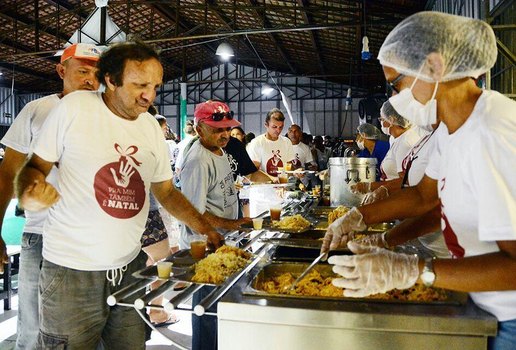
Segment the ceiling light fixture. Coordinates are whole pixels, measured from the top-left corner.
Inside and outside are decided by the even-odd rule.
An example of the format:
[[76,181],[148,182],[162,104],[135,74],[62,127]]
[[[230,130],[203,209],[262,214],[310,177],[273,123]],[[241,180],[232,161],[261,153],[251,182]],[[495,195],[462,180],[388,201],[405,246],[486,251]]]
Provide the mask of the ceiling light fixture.
[[228,61],[233,55],[234,57],[234,51],[232,47],[227,43],[226,42],[222,42],[218,47],[216,51],[216,55],[222,57],[220,58],[224,61]]
[[261,91],[263,95],[269,96],[274,90],[271,86],[267,84],[263,84],[261,88]]

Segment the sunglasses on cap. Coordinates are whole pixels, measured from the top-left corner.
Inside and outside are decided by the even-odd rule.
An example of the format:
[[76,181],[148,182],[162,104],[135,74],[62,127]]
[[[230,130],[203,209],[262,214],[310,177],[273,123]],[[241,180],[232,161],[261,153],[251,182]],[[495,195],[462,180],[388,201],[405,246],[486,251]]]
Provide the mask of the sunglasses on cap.
[[396,87],[396,86],[405,75],[403,74],[399,74],[394,80],[390,81],[386,81],[386,86],[389,94],[392,95],[393,92],[399,93],[399,91]]
[[233,119],[234,113],[233,111],[228,111],[230,112],[216,112],[211,115],[212,120],[215,121],[220,121],[224,119],[225,118],[230,120]]

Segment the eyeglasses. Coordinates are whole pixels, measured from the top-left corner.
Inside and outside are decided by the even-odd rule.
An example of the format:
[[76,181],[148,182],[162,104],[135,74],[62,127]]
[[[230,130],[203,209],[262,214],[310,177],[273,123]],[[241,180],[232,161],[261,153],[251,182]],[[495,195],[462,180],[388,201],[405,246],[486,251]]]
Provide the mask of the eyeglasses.
[[396,86],[405,75],[404,74],[400,74],[392,81],[386,81],[386,86],[389,93],[390,94],[392,94],[394,92],[399,93],[399,91],[396,87]]
[[389,123],[390,125],[390,121],[386,118],[382,116],[381,115],[378,119],[380,123],[385,122]]
[[224,118],[232,120],[235,112],[231,111],[229,112],[217,112],[213,113],[211,117],[213,121],[220,121],[224,119]]

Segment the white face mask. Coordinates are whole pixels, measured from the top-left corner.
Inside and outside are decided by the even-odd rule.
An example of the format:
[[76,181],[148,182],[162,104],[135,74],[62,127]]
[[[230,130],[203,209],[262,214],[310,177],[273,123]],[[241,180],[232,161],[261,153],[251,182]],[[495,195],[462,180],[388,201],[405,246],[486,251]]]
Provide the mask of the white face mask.
[[384,127],[383,124],[383,123],[382,121],[381,127],[381,131],[386,135],[390,135],[390,127],[392,126],[390,123],[388,127]]
[[362,139],[361,141],[357,141],[356,143],[359,149],[362,150],[365,148],[364,142]]
[[436,123],[437,119],[437,108],[435,97],[438,86],[438,82],[436,82],[434,90],[431,99],[424,105],[415,99],[412,90],[418,78],[416,77],[410,89],[403,89],[400,93],[390,97],[389,101],[397,112],[412,123],[425,129],[430,128],[431,130],[431,125]]

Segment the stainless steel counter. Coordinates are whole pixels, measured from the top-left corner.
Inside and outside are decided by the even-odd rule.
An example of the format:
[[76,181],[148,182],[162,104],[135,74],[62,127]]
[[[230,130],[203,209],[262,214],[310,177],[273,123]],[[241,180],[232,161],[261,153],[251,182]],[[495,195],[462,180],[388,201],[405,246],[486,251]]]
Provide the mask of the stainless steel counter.
[[260,269],[259,265],[239,281],[218,303],[218,322],[219,349],[229,350],[236,349],[294,349],[298,350],[307,349],[354,349],[411,349],[486,349],[487,337],[496,334],[497,321],[494,317],[475,306],[471,300],[462,306],[448,305],[394,304],[377,302],[349,301],[334,301],[269,297],[265,298],[244,295],[243,291]]

